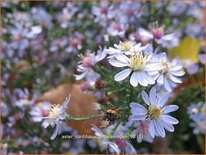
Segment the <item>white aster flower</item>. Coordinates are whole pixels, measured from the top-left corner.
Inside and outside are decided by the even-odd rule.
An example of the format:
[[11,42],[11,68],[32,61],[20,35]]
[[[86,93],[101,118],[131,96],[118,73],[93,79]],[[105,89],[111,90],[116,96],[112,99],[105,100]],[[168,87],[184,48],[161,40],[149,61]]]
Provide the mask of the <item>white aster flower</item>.
[[41,117],[44,119],[42,123],[43,127],[46,128],[50,125],[52,126],[56,125],[55,131],[54,132],[51,137],[51,140],[53,140],[56,136],[60,134],[62,130],[62,120],[64,120],[66,116],[66,109],[70,101],[71,95],[69,95],[65,100],[62,105],[56,104],[57,105],[52,105],[49,111],[49,113],[47,117]]
[[116,44],[114,44],[114,48],[112,47],[108,47],[110,48],[106,49],[107,54],[111,55],[108,57],[110,58],[114,57],[115,54],[121,54],[130,55],[134,55],[136,53],[141,52],[147,48],[148,46],[149,45],[143,46],[142,47],[141,43],[136,44],[134,41],[128,41],[130,40],[122,42],[120,41],[118,45]]
[[174,59],[171,61],[168,60],[166,54],[164,53],[157,55],[155,59],[160,63],[163,68],[160,72],[160,74],[158,78],[157,79],[157,83],[164,86],[165,89],[170,92],[172,91],[172,87],[173,89],[176,85],[176,83],[182,83],[182,81],[179,77],[184,75],[185,73],[182,66],[177,59]]
[[148,106],[148,108],[146,108],[143,106],[137,103],[133,102],[130,103],[131,111],[132,115],[130,119],[139,121],[140,120],[148,120],[149,122],[149,126],[148,130],[152,138],[154,138],[156,134],[156,136],[166,137],[165,136],[165,131],[164,129],[168,130],[169,132],[173,132],[174,130],[173,124],[178,124],[179,122],[178,120],[171,116],[167,114],[174,111],[175,111],[179,108],[178,107],[177,105],[166,105],[165,107],[165,104],[170,96],[172,94],[168,93],[167,93],[162,96],[157,97],[156,92],[156,88],[154,87],[150,90],[149,97],[143,90],[142,95],[142,97],[144,101]]
[[116,80],[114,81],[121,81],[125,79],[131,74],[130,80],[130,84],[134,87],[135,87],[139,84],[143,86],[147,86],[150,84],[154,84],[157,77],[153,75],[157,75],[158,71],[162,69],[163,67],[158,64],[160,63],[156,62],[152,62],[151,60],[152,58],[152,54],[145,54],[145,55],[141,52],[139,52],[135,54],[128,57],[122,54],[114,54],[115,58],[113,58],[109,59],[109,63],[113,66],[118,67],[128,67],[122,71],[121,71],[115,75],[114,79]]

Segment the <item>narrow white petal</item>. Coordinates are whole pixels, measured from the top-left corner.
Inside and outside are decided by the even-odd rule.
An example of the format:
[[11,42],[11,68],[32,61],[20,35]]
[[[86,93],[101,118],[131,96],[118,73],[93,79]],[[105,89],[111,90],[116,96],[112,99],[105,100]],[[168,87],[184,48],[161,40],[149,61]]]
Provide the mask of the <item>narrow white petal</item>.
[[164,82],[164,76],[162,75],[160,75],[157,80],[157,84],[158,83],[162,85]]
[[163,107],[168,100],[171,95],[171,93],[169,92],[167,93],[166,93],[161,97],[160,97],[158,101],[158,105],[161,107]]
[[150,102],[149,97],[145,91],[142,91],[142,97],[144,101],[147,105],[150,105]]
[[108,61],[112,66],[117,67],[125,67],[129,65],[127,64],[114,59],[109,59]]
[[151,89],[149,95],[151,105],[152,104],[156,103],[156,99],[157,101],[156,96],[156,88],[153,86]]
[[145,111],[147,111],[147,109],[143,106],[137,103],[133,102],[130,103],[130,108],[133,109],[141,109]]
[[155,130],[154,123],[152,120],[149,124],[149,129],[148,129],[150,134],[153,139],[155,135]]
[[162,109],[164,113],[168,113],[176,111],[179,107],[176,105],[169,105],[167,106],[166,106],[163,108]]
[[129,67],[128,69],[126,69],[122,71],[121,71],[114,76],[114,80],[117,81],[121,81],[127,78],[131,72],[132,71]]
[[133,72],[130,79],[130,84],[134,87],[136,87],[138,85],[138,81],[137,76],[138,76],[138,72]]
[[53,140],[54,140],[59,133],[60,127],[60,125],[58,124],[56,124],[55,130],[50,139]]
[[148,82],[146,80],[143,75],[143,73],[139,72],[141,73],[137,74],[137,79],[140,85],[145,86],[145,87],[148,86]]
[[167,91],[171,92],[172,90],[172,89],[167,78],[168,77],[165,77],[164,82],[164,87]]
[[171,71],[172,74],[176,76],[182,76],[186,73],[182,70],[178,70],[180,71]]
[[160,136],[164,138],[165,136],[165,131],[162,125],[159,121],[154,121],[155,128],[157,132]]
[[119,53],[117,54],[115,54],[115,58],[121,62],[128,64],[128,63],[130,60],[128,57],[123,54]]
[[148,40],[152,39],[153,37],[152,33],[151,33],[148,31],[142,28],[139,28],[138,31],[140,36],[145,39]]
[[169,77],[173,82],[178,83],[182,83],[182,81],[178,78],[170,74]]
[[167,131],[172,132],[174,131],[174,128],[172,124],[164,122],[161,118],[159,121],[160,121],[162,125]]
[[167,115],[162,115],[161,118],[165,123],[176,124],[180,123],[179,122],[178,120],[171,116]]

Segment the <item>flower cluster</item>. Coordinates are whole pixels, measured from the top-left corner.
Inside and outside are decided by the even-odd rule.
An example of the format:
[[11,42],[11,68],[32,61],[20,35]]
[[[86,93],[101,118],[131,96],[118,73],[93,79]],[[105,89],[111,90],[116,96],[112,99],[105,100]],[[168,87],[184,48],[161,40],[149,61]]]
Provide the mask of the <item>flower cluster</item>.
[[[1,2],[2,12],[2,90],[1,110],[2,114],[2,154],[29,154],[68,153],[72,154],[85,153],[140,154],[147,153],[177,153],[186,151],[190,153],[203,153],[205,128],[205,107],[203,102],[205,91],[205,69],[204,18],[203,13],[205,5],[203,1],[177,1],[171,2],[151,1],[129,1],[113,2],[109,1],[91,2],[33,2],[21,1],[7,2]],[[76,139],[83,132],[91,133],[92,139]],[[144,142],[153,143],[146,146]],[[71,139],[66,139],[66,134]],[[72,94],[65,98],[66,94]]]

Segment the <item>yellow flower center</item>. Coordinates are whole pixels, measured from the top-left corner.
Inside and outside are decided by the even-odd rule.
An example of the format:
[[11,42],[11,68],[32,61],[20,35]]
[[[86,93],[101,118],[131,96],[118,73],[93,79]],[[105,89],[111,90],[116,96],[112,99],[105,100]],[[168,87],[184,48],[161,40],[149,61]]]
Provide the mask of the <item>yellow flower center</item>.
[[150,119],[156,119],[160,117],[158,116],[160,116],[162,112],[161,108],[151,105],[150,107],[149,105],[148,115]]
[[26,105],[27,104],[29,103],[29,100],[27,99],[21,99],[20,102]]
[[164,61],[162,61],[162,66],[164,66],[164,69],[162,69],[162,74],[166,74],[168,72],[169,68],[169,66],[170,66],[168,62]]
[[56,105],[52,105],[51,109],[50,109],[48,118],[51,119],[55,119],[59,117],[60,113],[60,105],[58,104]]
[[120,47],[121,51],[126,51],[130,50],[133,46],[132,42],[130,41],[126,41],[124,42],[120,42]]
[[130,58],[130,65],[129,63],[130,68],[134,71],[138,71],[143,70],[145,65],[148,61],[150,58],[150,56],[148,55],[144,56],[140,54],[136,55],[132,55]]

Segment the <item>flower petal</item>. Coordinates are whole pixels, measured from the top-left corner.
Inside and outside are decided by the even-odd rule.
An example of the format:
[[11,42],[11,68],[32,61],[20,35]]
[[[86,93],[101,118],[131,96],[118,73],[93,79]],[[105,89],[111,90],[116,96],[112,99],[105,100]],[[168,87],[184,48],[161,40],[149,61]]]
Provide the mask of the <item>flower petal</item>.
[[148,129],[151,136],[153,139],[155,136],[155,131],[154,122],[152,120],[149,124],[149,129]]
[[117,67],[125,67],[129,65],[127,64],[114,59],[109,59],[108,61],[112,66]]
[[137,103],[133,102],[130,103],[130,108],[133,109],[142,109],[146,111],[148,110],[143,106]]
[[151,104],[155,104],[156,102],[156,90],[155,86],[153,86],[150,91],[149,95],[150,101]]
[[172,124],[164,122],[161,118],[159,121],[160,121],[162,125],[167,131],[172,132],[174,131],[174,128]]
[[156,121],[154,121],[155,128],[157,132],[160,136],[164,138],[165,136],[165,131],[161,123],[162,122]]
[[161,107],[163,107],[168,100],[171,95],[171,93],[169,92],[167,93],[166,93],[162,96],[160,97],[158,101],[158,105]]
[[130,84],[134,87],[136,87],[138,84],[138,78],[137,80],[138,73],[137,72],[133,72],[133,74],[131,76],[130,80]]
[[145,86],[145,87],[148,86],[148,82],[146,80],[143,75],[145,74],[143,72],[139,72],[141,73],[137,74],[137,79],[140,85]]
[[128,64],[128,63],[130,60],[128,57],[123,54],[117,53],[119,54],[115,54],[115,58],[121,62]]
[[179,122],[177,119],[171,116],[167,115],[163,115],[159,117],[166,123],[174,124],[178,124]]
[[176,105],[170,105],[166,106],[162,109],[164,113],[168,113],[176,111],[179,107]]
[[145,103],[146,103],[149,107],[150,103],[149,97],[145,91],[142,91],[141,95],[142,93],[142,97]]
[[132,71],[129,67],[128,69],[126,69],[122,71],[121,71],[114,76],[114,80],[117,81],[121,81],[127,78],[131,72]]
[[164,76],[162,75],[160,75],[157,80],[157,84],[158,83],[162,85],[164,82]]
[[172,90],[172,89],[167,78],[165,77],[164,83],[164,87],[167,91],[171,92]]
[[182,81],[178,78],[170,74],[169,77],[172,81],[178,83],[182,83]]

